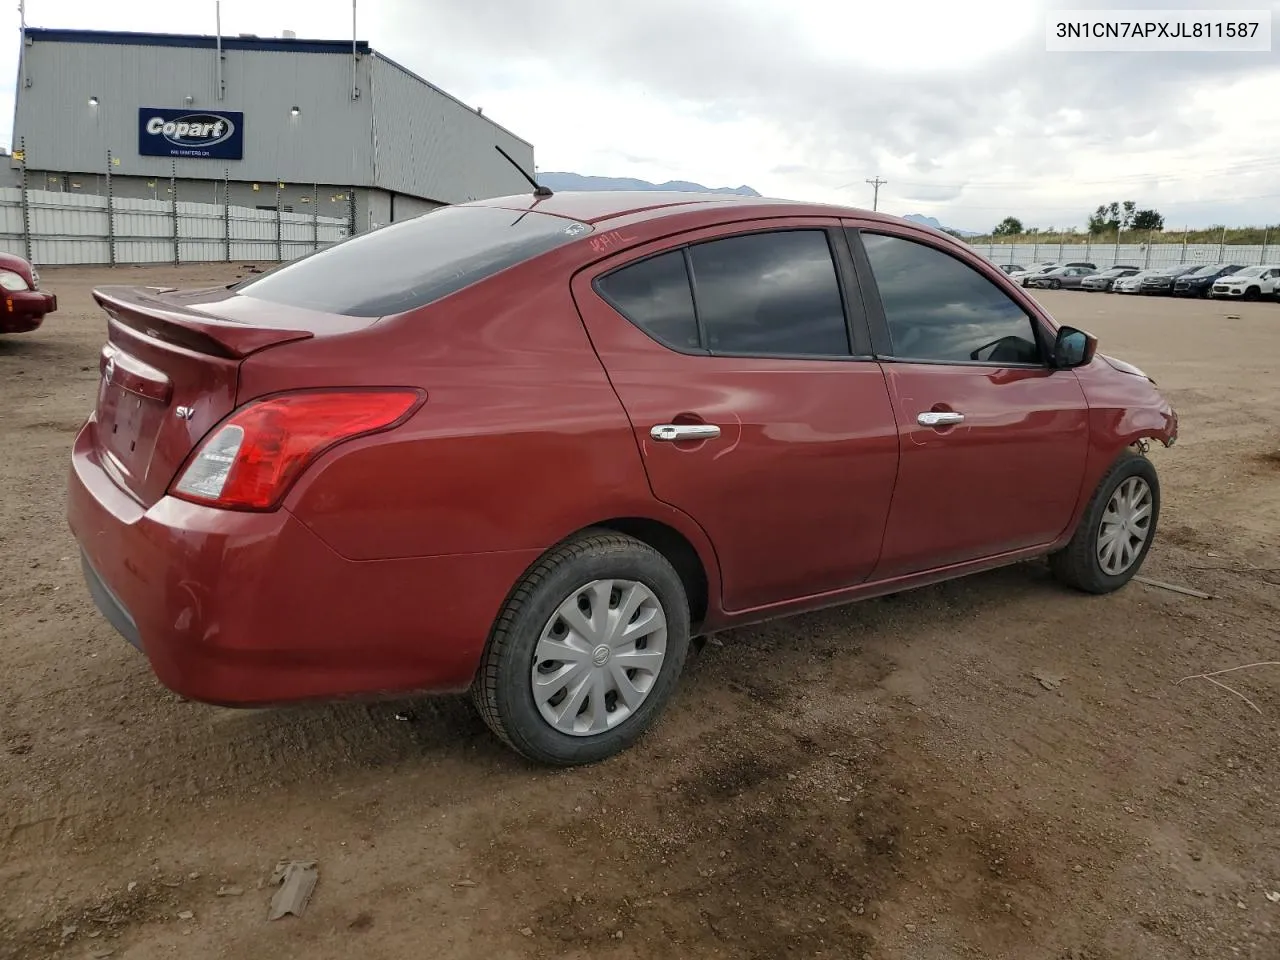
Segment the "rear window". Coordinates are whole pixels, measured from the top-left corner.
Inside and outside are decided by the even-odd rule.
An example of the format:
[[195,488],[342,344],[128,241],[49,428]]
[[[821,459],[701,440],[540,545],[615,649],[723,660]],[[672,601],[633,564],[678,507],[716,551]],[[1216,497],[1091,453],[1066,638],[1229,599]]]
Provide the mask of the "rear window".
[[352,237],[232,287],[238,293],[271,302],[335,314],[359,317],[377,317],[415,309],[591,232],[589,225],[555,216],[490,207],[443,207],[421,216]]

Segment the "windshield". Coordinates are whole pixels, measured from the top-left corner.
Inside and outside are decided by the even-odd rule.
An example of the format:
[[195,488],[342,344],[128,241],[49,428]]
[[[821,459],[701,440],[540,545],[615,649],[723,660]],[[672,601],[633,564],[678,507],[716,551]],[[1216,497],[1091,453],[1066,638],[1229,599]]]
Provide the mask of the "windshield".
[[1098,275],[1102,277],[1115,277],[1120,276],[1126,271],[1122,268],[1112,268],[1106,270]]
[[359,234],[232,287],[238,293],[267,301],[329,313],[359,317],[378,317],[418,308],[592,231],[588,225],[556,216],[491,207],[450,206],[369,232]]
[[1260,267],[1247,267],[1231,275],[1231,279],[1254,277],[1260,276],[1264,268]]
[[1215,265],[1207,265],[1196,269],[1188,276],[1195,277],[1210,276],[1215,274],[1225,268]]

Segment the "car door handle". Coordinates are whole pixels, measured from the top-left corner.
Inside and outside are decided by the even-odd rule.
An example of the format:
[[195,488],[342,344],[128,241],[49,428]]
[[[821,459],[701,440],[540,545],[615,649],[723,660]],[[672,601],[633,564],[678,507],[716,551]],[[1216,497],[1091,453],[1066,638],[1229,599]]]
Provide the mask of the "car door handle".
[[918,414],[917,421],[920,426],[934,427],[958,424],[964,422],[964,415],[957,412],[928,411]]
[[661,424],[651,427],[650,435],[653,440],[669,442],[714,439],[720,436],[721,431],[719,426],[712,424]]

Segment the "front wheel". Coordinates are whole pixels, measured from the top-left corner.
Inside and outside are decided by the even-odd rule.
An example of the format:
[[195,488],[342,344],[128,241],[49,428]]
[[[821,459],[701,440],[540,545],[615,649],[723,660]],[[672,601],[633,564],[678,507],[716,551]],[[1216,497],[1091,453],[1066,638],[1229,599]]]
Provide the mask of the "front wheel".
[[1156,532],[1160,506],[1160,487],[1155,467],[1145,456],[1127,450],[1115,463],[1096,489],[1074,535],[1066,547],[1049,557],[1051,569],[1059,580],[1077,589],[1094,594],[1110,593],[1124,586],[1139,570],[1152,544]]
[[1260,298],[1261,289],[1255,286],[1251,286],[1244,292],[1243,299],[1250,301],[1255,301]]
[[689,605],[680,576],[660,552],[633,538],[608,531],[590,531],[555,548],[537,562],[514,589],[495,624],[473,686],[473,698],[488,727],[515,751],[536,762],[564,766],[596,762],[625,750],[651,726],[670,698],[684,665],[690,641]]

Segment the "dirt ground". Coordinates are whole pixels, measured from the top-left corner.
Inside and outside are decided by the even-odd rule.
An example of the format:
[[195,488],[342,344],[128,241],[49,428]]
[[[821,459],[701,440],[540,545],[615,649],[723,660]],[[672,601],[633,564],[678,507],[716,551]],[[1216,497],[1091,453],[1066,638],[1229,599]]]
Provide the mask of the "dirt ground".
[[[234,275],[217,267],[44,271],[62,306],[41,331],[0,341],[0,958],[383,958],[646,957],[1099,960],[1280,957],[1280,666],[1261,666],[1218,677],[1243,696],[1190,676],[1280,657],[1280,306],[1042,292],[1058,318],[1098,333],[1105,350],[1143,366],[1181,412],[1180,444],[1151,452],[1164,480],[1164,513],[1145,574],[1214,594],[1206,601],[1135,583],[1110,598],[1086,598],[1056,586],[1041,563],[716,637],[691,663],[661,726],[626,755],[595,767],[555,773],[527,765],[498,745],[462,698],[233,712],[183,701],[156,684],[145,661],[97,615],[83,587],[63,508],[69,442],[93,403],[104,323],[88,292],[106,282],[197,284]],[[272,867],[290,857],[317,860],[321,878],[305,917],[267,922]]]

